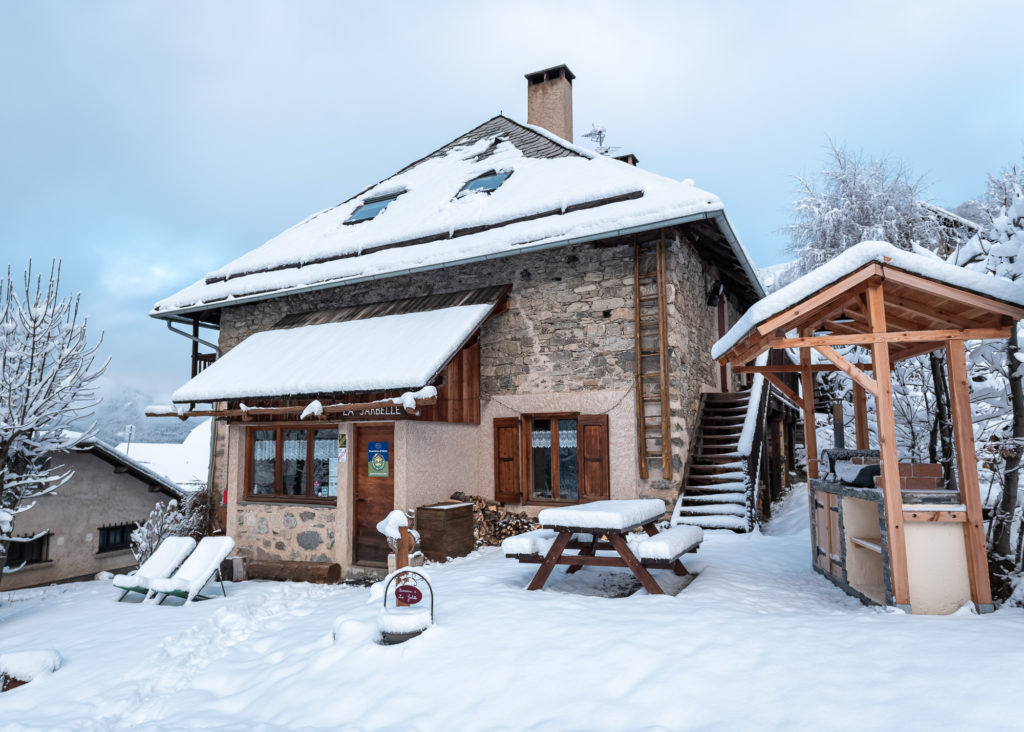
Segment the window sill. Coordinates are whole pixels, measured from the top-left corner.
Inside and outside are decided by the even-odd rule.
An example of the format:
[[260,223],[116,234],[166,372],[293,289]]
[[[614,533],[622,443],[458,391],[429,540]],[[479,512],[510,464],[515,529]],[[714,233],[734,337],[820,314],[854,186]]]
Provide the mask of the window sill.
[[96,556],[102,558],[112,556],[131,555],[131,546],[127,547],[121,547],[101,550],[96,552]]
[[295,497],[265,496],[246,496],[239,500],[239,505],[244,505],[250,503],[281,504],[286,505],[304,505],[330,507],[337,507],[337,497],[323,498]]
[[31,563],[25,565],[12,574],[20,574],[24,572],[30,572],[34,570],[40,570],[50,568],[54,565],[54,560],[46,560],[44,561]]

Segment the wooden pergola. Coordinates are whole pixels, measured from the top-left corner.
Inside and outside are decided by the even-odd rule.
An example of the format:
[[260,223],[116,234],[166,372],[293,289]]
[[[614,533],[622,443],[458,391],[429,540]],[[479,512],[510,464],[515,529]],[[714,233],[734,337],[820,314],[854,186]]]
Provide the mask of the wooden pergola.
[[[885,526],[887,530],[892,599],[897,606],[910,606],[905,529],[906,521],[922,520],[904,505],[898,464],[891,371],[897,362],[942,348],[946,352],[960,501],[967,510],[956,519],[964,523],[964,535],[971,599],[980,607],[992,605],[969,395],[964,341],[1007,338],[1018,319],[1024,319],[1024,307],[971,289],[930,278],[899,267],[892,258],[879,256],[793,303],[788,303],[752,327],[717,358],[738,373],[760,373],[803,409],[809,479],[819,478],[819,460],[814,421],[814,372],[839,370],[853,380],[857,448],[868,448],[867,393],[875,399]],[[772,349],[799,349],[800,364],[757,366],[751,364],[760,353]],[[860,346],[870,351],[870,362],[855,364],[835,350],[837,346]],[[786,372],[799,374],[802,394],[797,394],[778,377]],[[812,363],[811,350],[817,351],[828,363]],[[954,520],[931,513],[926,520]]]

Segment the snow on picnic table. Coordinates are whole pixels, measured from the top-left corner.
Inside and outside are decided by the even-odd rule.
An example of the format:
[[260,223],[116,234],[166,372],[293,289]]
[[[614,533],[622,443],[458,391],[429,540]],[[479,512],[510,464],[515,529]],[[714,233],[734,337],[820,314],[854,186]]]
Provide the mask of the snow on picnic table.
[[630,500],[605,500],[570,506],[565,506],[545,509],[539,512],[538,521],[542,526],[556,526],[580,528],[600,528],[612,530],[624,529],[660,519],[665,512],[665,503],[659,499],[632,499]]
[[[523,590],[537,567],[505,559],[496,547],[430,569],[437,600],[435,627],[404,645],[385,647],[373,642],[379,605],[365,588],[253,581],[228,585],[229,597],[179,607],[115,603],[109,583],[87,582],[0,594],[0,652],[34,648],[56,648],[64,658],[64,668],[0,696],[0,726],[5,730],[205,729],[210,730],[530,730],[957,729],[1008,728],[1015,718],[1020,661],[1024,656],[1024,611],[1008,608],[986,616],[922,617],[862,606],[810,570],[805,501],[795,500],[778,523],[801,530],[777,535],[707,533],[700,554],[683,559],[699,576],[677,596],[600,597],[633,581],[627,570],[589,567],[570,577],[558,568],[542,592]],[[332,628],[340,616],[339,643],[332,642]],[[670,582],[672,572],[654,571],[658,581]]]

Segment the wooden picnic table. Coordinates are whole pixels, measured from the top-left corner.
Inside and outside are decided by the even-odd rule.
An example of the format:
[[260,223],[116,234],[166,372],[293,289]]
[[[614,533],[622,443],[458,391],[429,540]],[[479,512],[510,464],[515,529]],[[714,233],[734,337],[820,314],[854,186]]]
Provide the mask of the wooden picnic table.
[[[627,567],[650,594],[665,594],[650,573],[649,568],[672,569],[679,577],[689,574],[679,558],[682,554],[696,549],[702,539],[700,529],[693,527],[674,527],[659,533],[656,523],[664,517],[665,507],[662,501],[654,499],[609,500],[545,509],[537,516],[543,528],[531,534],[544,545],[554,538],[545,554],[533,550],[522,551],[520,545],[510,544],[506,555],[525,563],[540,563],[539,568],[527,589],[541,590],[556,565],[569,565],[567,573],[573,573],[585,566]],[[651,556],[638,556],[624,536],[641,527],[649,537],[670,539],[667,551],[663,545]],[[597,555],[601,550],[614,550],[616,555]],[[564,554],[568,550],[579,550],[574,554]]]

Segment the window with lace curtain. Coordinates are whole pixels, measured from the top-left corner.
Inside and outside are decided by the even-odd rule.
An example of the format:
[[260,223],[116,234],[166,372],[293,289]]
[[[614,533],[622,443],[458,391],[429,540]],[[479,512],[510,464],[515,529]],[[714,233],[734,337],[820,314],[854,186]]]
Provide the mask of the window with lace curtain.
[[247,431],[246,484],[246,498],[250,500],[274,500],[322,502],[335,502],[337,491],[337,454],[338,432],[337,428],[297,427],[284,426],[251,428]]

